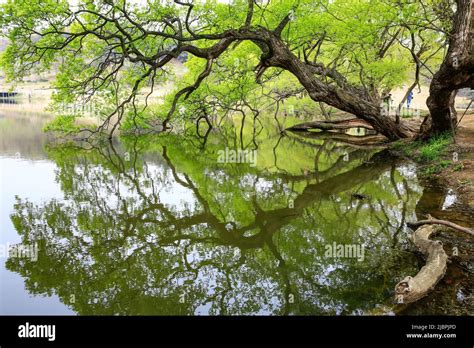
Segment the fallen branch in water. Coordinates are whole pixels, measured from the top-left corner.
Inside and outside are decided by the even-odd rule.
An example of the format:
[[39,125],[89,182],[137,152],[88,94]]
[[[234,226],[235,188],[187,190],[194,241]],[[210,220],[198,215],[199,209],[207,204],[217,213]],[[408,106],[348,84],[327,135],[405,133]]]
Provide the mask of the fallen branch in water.
[[[395,301],[400,304],[406,304],[414,302],[427,295],[444,276],[447,268],[447,256],[440,241],[433,241],[428,238],[438,229],[430,224],[422,224],[422,226],[416,229],[412,237],[414,244],[423,254],[427,258],[426,263],[421,269],[415,277],[408,276],[395,285]],[[432,220],[427,220],[431,223]]]
[[466,227],[460,226],[450,221],[435,219],[428,215],[428,219],[419,221],[412,223],[406,223],[411,228],[416,229],[412,237],[413,241],[416,246],[424,255],[427,259],[426,264],[421,269],[415,277],[408,276],[395,285],[395,296],[396,302],[406,304],[414,302],[425,296],[443,278],[446,271],[447,256],[440,241],[433,241],[428,239],[439,228],[432,225],[444,225],[456,230],[464,232],[474,236],[474,231]]
[[312,129],[318,129],[323,131],[340,130],[345,130],[353,128],[363,128],[369,130],[373,130],[373,128],[368,122],[361,119],[355,118],[350,119],[339,120],[329,121],[314,121],[297,124],[287,129],[287,130],[298,131],[304,131]]
[[292,136],[297,139],[324,140],[328,139],[336,142],[335,146],[340,145],[348,145],[355,148],[369,149],[372,148],[382,149],[388,147],[385,143],[387,140],[387,138],[381,135],[376,135],[354,136],[344,133],[340,133],[324,131],[320,132],[307,132],[295,131],[291,130],[289,131],[285,131],[285,134]]
[[474,237],[474,230],[461,226],[445,220],[440,220],[429,217],[429,219],[427,220],[422,220],[412,223],[408,223],[407,225],[411,228],[415,228],[420,226],[429,224],[444,225],[449,227],[469,234]]

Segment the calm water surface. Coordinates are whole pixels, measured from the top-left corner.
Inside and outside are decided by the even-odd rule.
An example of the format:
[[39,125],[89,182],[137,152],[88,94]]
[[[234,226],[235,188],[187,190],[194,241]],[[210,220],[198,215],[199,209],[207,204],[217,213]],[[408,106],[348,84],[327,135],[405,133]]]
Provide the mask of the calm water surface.
[[[227,130],[212,132],[205,141],[191,134],[184,138],[174,133],[118,140],[93,146],[89,144],[61,145],[50,142],[41,130],[45,117],[0,112],[0,151],[1,189],[0,242],[3,247],[16,242],[26,247],[38,246],[38,259],[1,256],[0,261],[0,314],[121,314],[192,315],[203,314],[342,315],[376,313],[392,307],[393,288],[397,281],[407,275],[416,273],[422,262],[412,251],[405,222],[416,220],[419,211],[436,209],[447,212],[460,209],[451,193],[441,188],[424,188],[417,177],[415,165],[391,158],[377,150],[368,150],[329,140],[263,131],[255,138],[247,128],[243,132]],[[447,281],[454,277],[457,281],[440,285],[440,289],[427,299],[431,306],[420,304],[410,308],[414,314],[467,313],[473,308],[466,305],[472,292],[467,265],[451,266]],[[219,151],[226,149],[256,151],[256,163],[218,163]],[[357,257],[333,257],[327,254],[328,247],[352,244],[365,252]],[[470,210],[455,214],[462,219],[473,219]]]

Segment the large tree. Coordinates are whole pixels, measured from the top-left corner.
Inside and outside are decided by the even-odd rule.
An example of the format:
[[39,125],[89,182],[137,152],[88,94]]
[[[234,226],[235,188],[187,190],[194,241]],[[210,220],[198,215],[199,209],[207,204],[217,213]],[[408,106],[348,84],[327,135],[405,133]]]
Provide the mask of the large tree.
[[[147,107],[147,102],[137,97],[145,86],[153,90],[155,85],[169,78],[172,59],[187,54],[201,61],[201,69],[190,84],[174,92],[162,124],[166,127],[178,109],[179,103],[188,98],[223,64],[223,57],[251,44],[248,60],[257,57],[257,65],[247,69],[255,70],[258,82],[276,71],[286,71],[293,75],[312,99],[349,113],[367,122],[378,132],[393,140],[412,136],[418,131],[405,122],[387,114],[383,102],[383,95],[398,84],[405,75],[410,56],[403,47],[417,29],[423,28],[440,36],[432,42],[433,49],[442,44],[446,33],[441,28],[446,15],[437,10],[440,4],[449,3],[449,0],[424,0],[417,2],[381,0],[319,1],[310,0],[286,1],[235,0],[230,3],[215,1],[146,1],[79,1],[72,3],[65,0],[31,1],[11,0],[2,6],[0,21],[11,42],[2,60],[9,77],[20,78],[36,69],[49,69],[54,65],[59,65],[56,100],[69,101],[80,99],[86,102],[105,91],[105,101],[112,106],[98,130],[108,127],[113,132],[132,110],[133,120],[140,114],[139,106]],[[452,39],[459,33],[465,33],[466,23],[461,14],[471,10],[470,0],[459,0],[450,43],[450,52],[464,46],[466,38]],[[428,132],[448,130],[431,98],[430,109],[433,114],[433,125]],[[464,53],[457,58],[463,68],[466,55]],[[444,79],[438,75],[434,81]],[[432,94],[438,90],[432,86]]]
[[449,48],[444,60],[439,69],[432,80],[430,87],[430,95],[427,102],[430,112],[430,118],[427,119],[422,134],[424,136],[428,136],[439,133],[455,127],[457,120],[456,113],[453,107],[457,91],[462,88],[474,88],[474,47],[473,43],[474,23],[474,6],[472,0],[457,0],[457,9],[454,19],[449,37]]

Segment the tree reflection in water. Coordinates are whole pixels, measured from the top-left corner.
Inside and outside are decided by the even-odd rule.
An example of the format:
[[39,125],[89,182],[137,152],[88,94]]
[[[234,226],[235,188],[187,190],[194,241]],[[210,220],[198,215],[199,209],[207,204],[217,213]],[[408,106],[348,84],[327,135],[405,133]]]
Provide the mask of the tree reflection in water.
[[[203,144],[171,134],[127,139],[120,143],[110,143],[92,147],[50,146],[47,154],[57,165],[57,179],[64,194],[64,199],[35,204],[18,197],[11,218],[24,244],[38,243],[40,247],[39,261],[9,258],[6,266],[25,278],[28,291],[33,294],[56,294],[78,314],[146,314],[169,315],[217,314],[227,315],[250,314],[357,314],[369,312],[380,304],[391,304],[393,286],[400,276],[414,273],[416,263],[410,253],[403,251],[409,243],[403,222],[412,218],[421,190],[409,165],[394,162],[383,153],[376,153],[325,140],[304,139],[292,136],[267,137],[265,141],[244,143],[242,139],[212,134]],[[246,164],[217,163],[217,151],[226,148],[258,148],[258,164],[254,168]],[[362,244],[365,249],[365,260],[325,257],[325,246],[334,242],[341,244]],[[352,193],[359,193],[364,199],[356,199]]]

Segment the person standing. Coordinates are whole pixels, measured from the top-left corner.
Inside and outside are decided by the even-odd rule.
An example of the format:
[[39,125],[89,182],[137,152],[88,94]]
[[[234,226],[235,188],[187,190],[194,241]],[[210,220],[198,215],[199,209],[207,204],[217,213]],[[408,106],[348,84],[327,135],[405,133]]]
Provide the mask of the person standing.
[[413,97],[413,91],[410,91],[407,97],[407,108],[410,109],[411,104]]

